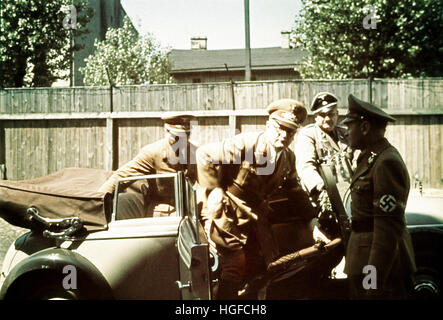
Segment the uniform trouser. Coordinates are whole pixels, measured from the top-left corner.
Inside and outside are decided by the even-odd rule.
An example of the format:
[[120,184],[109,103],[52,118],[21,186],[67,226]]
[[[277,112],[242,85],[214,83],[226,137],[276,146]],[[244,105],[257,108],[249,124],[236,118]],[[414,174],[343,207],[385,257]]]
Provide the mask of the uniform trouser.
[[390,271],[382,270],[377,271],[375,280],[376,286],[372,284],[368,286],[368,281],[365,281],[365,277],[370,276],[365,274],[357,275],[348,275],[349,281],[349,289],[350,299],[357,300],[366,300],[370,299],[375,300],[402,300],[408,298],[408,291],[410,284],[411,278],[406,275],[400,258],[394,260],[395,261]]
[[371,272],[363,271],[364,266],[369,263],[369,259],[372,240],[372,234],[369,232],[357,232],[353,231],[348,243],[346,261],[345,271],[348,275],[349,289],[349,294],[351,299],[359,300],[374,299],[393,299],[398,300],[408,298],[408,292],[412,279],[408,271],[410,267],[406,265],[405,260],[400,251],[396,250],[391,253],[392,257],[392,261],[389,266],[383,265],[379,266]]
[[265,264],[260,252],[261,251],[257,242],[255,232],[251,231],[242,233],[242,239],[246,241],[246,245],[230,239],[226,243],[220,234],[220,230],[216,228],[212,228],[212,232],[209,233],[211,240],[215,240],[215,246],[220,258],[220,264],[221,272],[219,282],[219,289],[217,295],[217,299],[222,300],[230,300],[238,298],[238,292],[251,275],[255,275],[259,272],[264,270]]
[[216,298],[219,300],[232,300],[238,298],[238,292],[242,286],[243,280],[245,276],[246,264],[246,258],[245,253],[243,249],[235,250],[233,251],[224,249],[226,250],[219,250],[221,267],[221,272],[219,285],[218,292]]
[[236,299],[238,296],[238,292],[244,284],[248,277],[264,270],[265,265],[263,260],[259,253],[259,249],[257,246],[256,238],[254,233],[249,235],[248,242],[245,246],[240,249],[232,250],[218,247],[217,250],[220,256],[221,271],[219,288],[217,296],[217,299],[222,300]]
[[369,288],[367,289],[363,288],[364,275],[360,275],[348,276],[349,288],[349,295],[351,300],[400,300],[407,299],[408,297],[406,281],[400,277],[396,276],[391,276],[390,279],[383,284],[378,284],[376,289]]
[[244,283],[248,275],[253,274],[260,266],[262,259],[260,253],[260,249],[257,243],[256,230],[256,221],[251,219],[251,209],[247,208],[242,209],[236,205],[230,196],[225,207],[224,206],[222,212],[213,212],[209,207],[206,214],[210,217],[209,226],[206,230],[210,239],[215,246],[220,257],[221,271],[218,299],[236,299],[238,291]]

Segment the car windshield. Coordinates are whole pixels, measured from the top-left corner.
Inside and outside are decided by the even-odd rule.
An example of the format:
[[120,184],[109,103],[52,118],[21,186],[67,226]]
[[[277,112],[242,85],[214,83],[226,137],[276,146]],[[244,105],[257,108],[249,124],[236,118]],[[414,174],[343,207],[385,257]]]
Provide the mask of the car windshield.
[[119,179],[114,196],[113,220],[119,220],[154,217],[166,217],[178,215],[177,201],[176,197],[177,181],[178,177],[177,174],[157,174],[144,176],[125,178]]

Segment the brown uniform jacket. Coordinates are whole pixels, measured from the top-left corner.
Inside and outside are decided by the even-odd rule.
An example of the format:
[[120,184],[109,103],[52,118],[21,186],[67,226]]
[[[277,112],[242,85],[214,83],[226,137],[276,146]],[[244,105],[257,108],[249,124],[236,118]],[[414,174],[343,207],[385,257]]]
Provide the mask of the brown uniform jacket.
[[410,181],[407,169],[398,151],[385,138],[378,143],[362,153],[359,158],[356,170],[351,182],[352,214],[353,225],[357,226],[357,221],[360,225],[367,226],[373,224],[373,231],[366,230],[352,231],[347,248],[345,272],[349,275],[361,276],[363,267],[367,265],[374,266],[382,282],[393,275],[399,275],[410,276],[415,270],[414,253],[409,233],[406,228],[405,219],[405,209],[410,187]]
[[[255,132],[253,133],[244,133],[217,143],[211,143],[200,147],[197,151],[197,161],[198,179],[200,186],[210,190],[216,187],[220,187],[227,191],[228,200],[231,205],[220,216],[208,217],[202,211],[203,219],[209,219],[212,226],[210,237],[217,244],[232,249],[242,249],[248,239],[250,230],[250,221],[257,221],[258,228],[263,228],[258,240],[261,244],[262,250],[269,253],[269,260],[277,253],[270,233],[266,226],[268,222],[264,221],[266,214],[264,201],[274,195],[279,193],[284,186],[289,189],[299,185],[295,167],[295,154],[288,148],[282,150],[276,163],[271,161],[271,156],[267,146],[264,132]],[[301,196],[305,196],[303,200],[309,205],[306,195],[299,186]]]
[[[276,192],[283,182],[298,184],[297,176],[295,166],[295,154],[288,148],[282,150],[278,158],[277,162],[270,161],[271,155],[268,151],[264,135],[261,131],[253,133],[244,133],[218,143],[211,143],[200,147],[197,151],[198,179],[201,186],[211,189],[218,187],[226,188],[234,184],[242,191],[253,200],[264,200],[269,197],[272,193]],[[248,172],[255,177],[251,180],[246,177],[239,179],[238,175],[240,168],[244,167],[250,165]]]
[[165,138],[148,145],[144,146],[134,159],[131,160],[116,171],[101,187],[99,191],[113,193],[118,179],[128,177],[160,173],[173,173],[179,171],[184,171],[189,178],[194,181],[196,180],[196,173],[195,156],[196,146],[190,142],[188,149],[179,154],[175,152],[180,150],[174,150],[166,138]]
[[306,126],[297,134],[297,138],[294,150],[296,157],[296,166],[298,174],[307,191],[310,192],[314,189],[321,190],[324,185],[323,179],[321,177],[318,170],[320,160],[325,157],[329,156],[334,165],[332,169],[338,181],[349,181],[352,175],[351,162],[352,153],[348,145],[346,144],[344,135],[338,127],[334,128],[334,135],[338,138],[337,142],[328,134],[323,131],[320,127],[315,124],[311,124]]

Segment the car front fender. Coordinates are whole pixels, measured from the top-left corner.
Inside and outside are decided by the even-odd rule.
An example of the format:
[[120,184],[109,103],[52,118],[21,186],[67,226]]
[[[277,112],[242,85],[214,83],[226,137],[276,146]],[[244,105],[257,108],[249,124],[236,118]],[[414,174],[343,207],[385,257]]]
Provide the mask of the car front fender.
[[97,268],[88,260],[79,254],[63,248],[49,248],[35,253],[18,263],[9,273],[4,282],[0,291],[0,299],[7,299],[11,288],[19,281],[32,273],[38,276],[38,271],[51,271],[58,275],[62,278],[66,276],[65,267],[70,266],[69,270],[75,270],[77,279],[81,285],[79,289],[86,289],[83,293],[89,296],[86,298],[101,299],[113,299],[112,291],[107,281]]

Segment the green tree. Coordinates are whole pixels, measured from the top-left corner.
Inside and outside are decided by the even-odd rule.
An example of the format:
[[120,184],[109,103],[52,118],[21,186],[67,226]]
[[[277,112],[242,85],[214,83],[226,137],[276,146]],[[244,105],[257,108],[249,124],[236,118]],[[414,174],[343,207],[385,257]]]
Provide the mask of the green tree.
[[[0,43],[0,86],[7,87],[38,86],[50,86],[56,79],[67,79],[70,74],[66,72],[70,67],[72,53],[83,48],[79,45],[71,42],[71,38],[78,38],[89,32],[85,26],[93,14],[92,9],[87,8],[87,0],[1,0]],[[70,6],[75,6],[75,16],[67,22],[66,17],[71,14]],[[75,30],[67,25],[74,26],[75,17]]]
[[443,2],[439,0],[369,0],[365,1],[347,0],[334,1],[322,0],[302,0],[303,7],[296,19],[295,27],[292,34],[293,43],[311,54],[306,57],[301,69],[301,75],[305,78],[335,78],[404,77],[443,76],[443,38],[440,33],[443,28]]
[[153,84],[154,83],[166,83],[171,81],[169,74],[170,65],[168,59],[168,53],[162,49],[152,36],[148,35],[139,36],[128,17],[125,17],[122,28],[109,28],[103,41],[95,41],[96,51],[86,59],[86,67],[79,69],[84,76],[84,83],[87,85],[108,85],[110,80],[115,85]]

